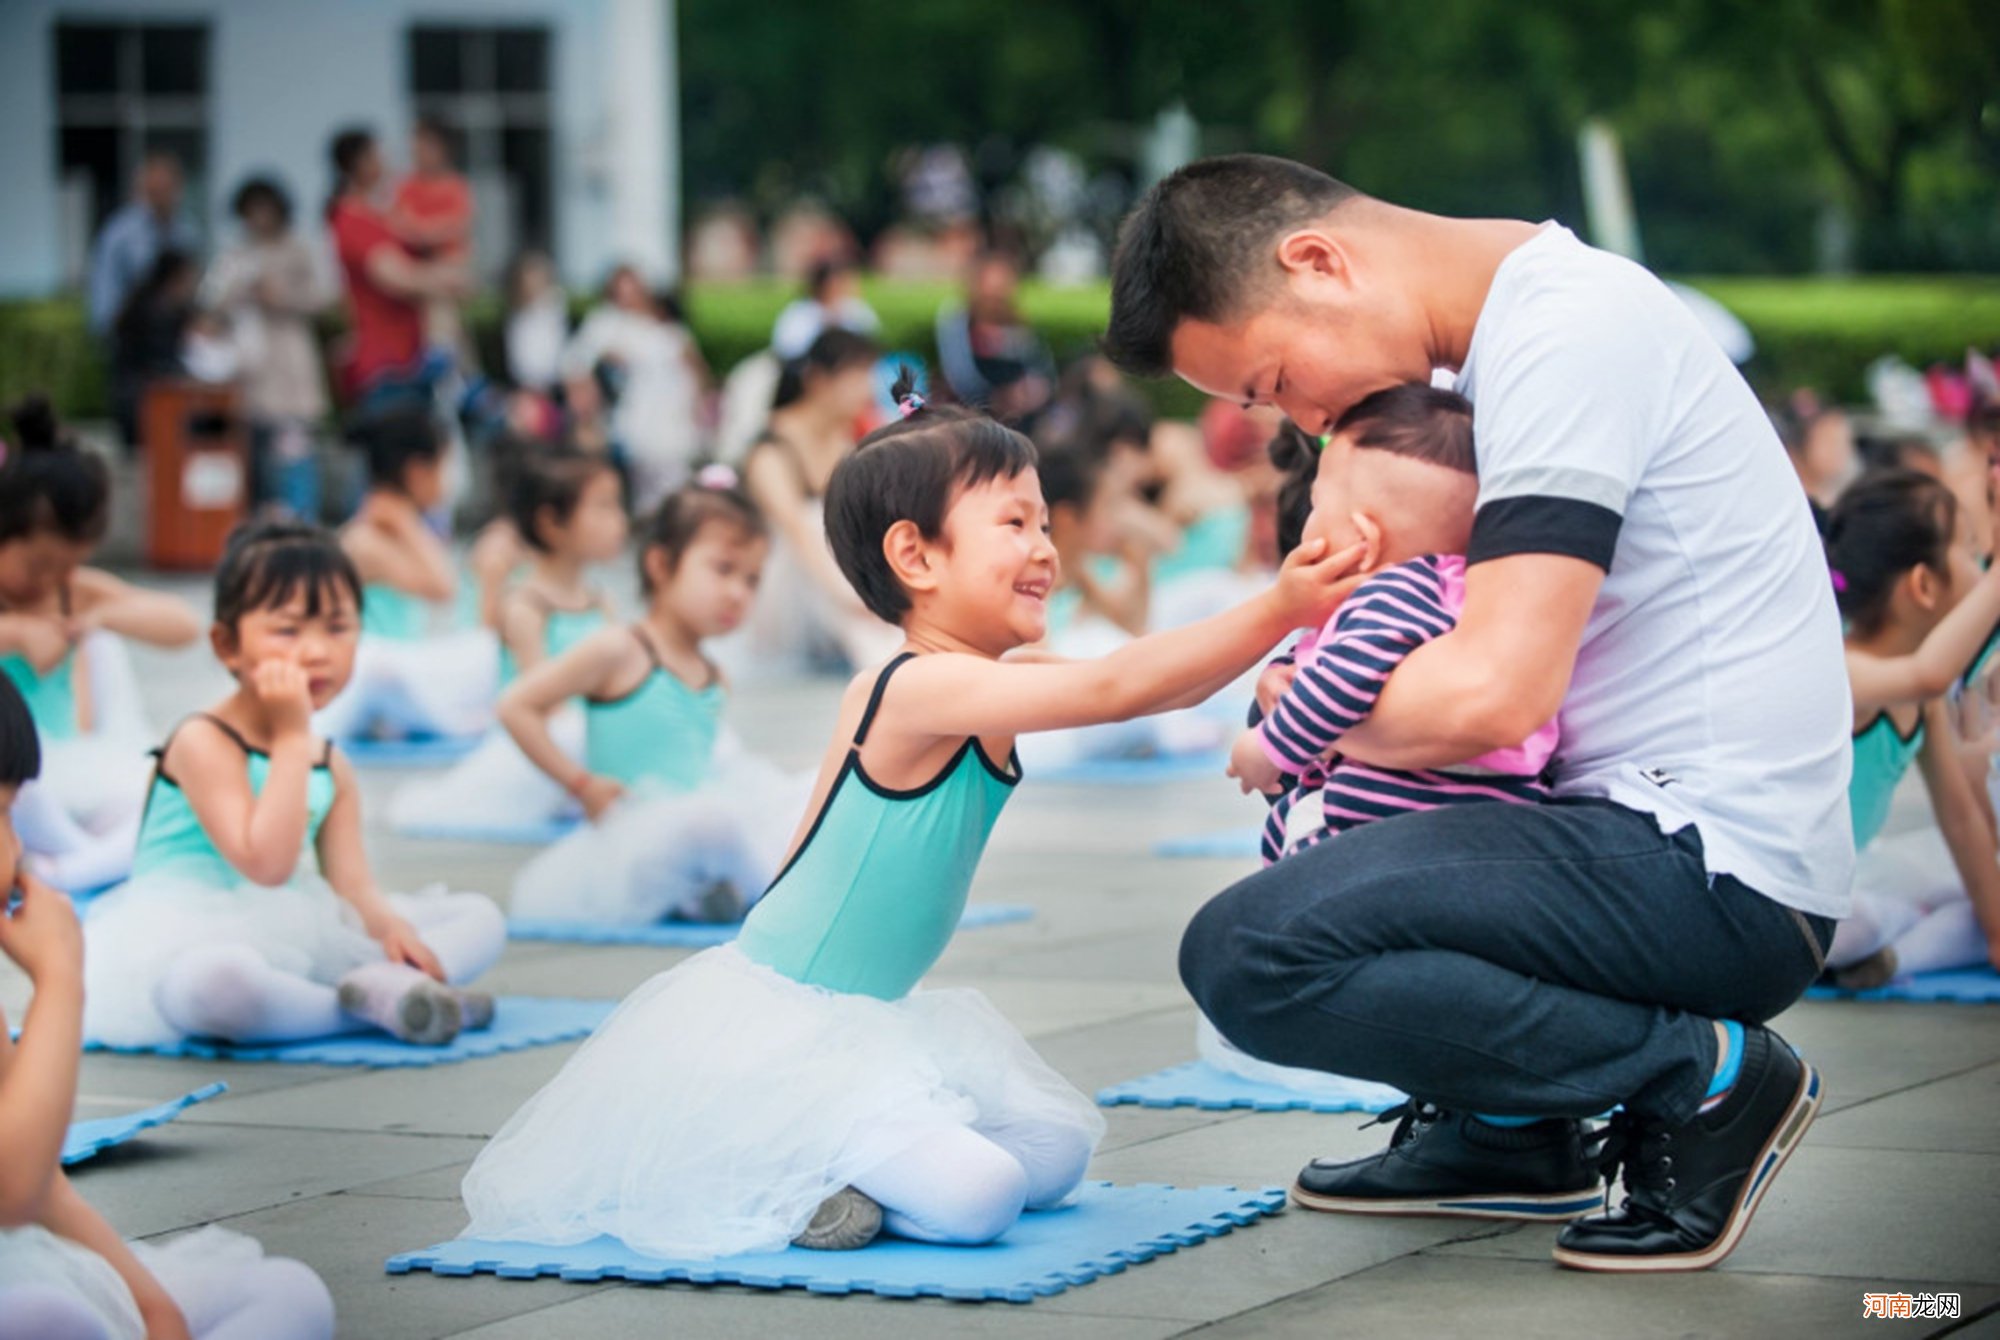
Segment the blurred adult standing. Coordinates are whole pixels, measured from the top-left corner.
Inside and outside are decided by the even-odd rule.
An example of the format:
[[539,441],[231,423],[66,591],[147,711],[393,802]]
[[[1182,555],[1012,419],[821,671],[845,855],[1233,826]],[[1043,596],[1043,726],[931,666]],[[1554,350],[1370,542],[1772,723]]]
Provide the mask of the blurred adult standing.
[[643,513],[686,479],[700,440],[699,410],[707,369],[688,330],[648,289],[635,267],[624,265],[615,269],[604,287],[603,301],[588,314],[563,353],[563,367],[570,380],[592,377],[609,401],[612,437],[625,454],[631,478],[634,506]]
[[135,178],[133,199],[112,214],[101,229],[92,248],[87,283],[88,319],[92,332],[107,338],[136,287],[150,274],[161,251],[176,250],[192,256],[198,251],[200,240],[192,220],[183,210],[183,177],[180,163],[172,153],[155,150],[144,156]]
[[873,337],[880,328],[878,316],[861,295],[859,266],[849,258],[828,258],[816,262],[809,273],[807,293],[788,304],[781,312],[774,325],[770,349],[780,360],[788,362],[802,356],[825,329],[838,328]]
[[988,250],[975,259],[969,272],[965,304],[941,310],[936,323],[939,369],[948,388],[960,402],[985,410],[1004,422],[1017,422],[1046,405],[1054,388],[1054,364],[1045,346],[1021,316],[1018,305],[1019,267],[1007,254]]
[[231,210],[242,226],[240,239],[216,258],[205,283],[208,305],[225,312],[239,359],[241,383],[252,435],[253,496],[259,503],[274,503],[303,520],[317,520],[319,508],[318,471],[314,451],[314,428],[328,410],[322,366],[312,321],[327,299],[310,247],[292,228],[293,204],[281,185],[267,176],[247,179],[235,193]]

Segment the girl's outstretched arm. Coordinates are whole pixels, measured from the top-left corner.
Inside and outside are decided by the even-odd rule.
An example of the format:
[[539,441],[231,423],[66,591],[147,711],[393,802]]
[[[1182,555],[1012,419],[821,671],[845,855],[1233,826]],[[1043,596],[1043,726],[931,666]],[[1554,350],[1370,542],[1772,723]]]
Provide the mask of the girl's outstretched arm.
[[132,640],[163,648],[181,647],[196,641],[204,627],[195,609],[176,596],[139,587],[100,570],[85,568],[77,570],[73,582],[79,620],[89,627],[101,628]]
[[1955,754],[1953,727],[1942,700],[1933,700],[1924,706],[1925,741],[1919,756],[1919,764],[1938,824],[1987,941],[1989,960],[2000,968],[2000,850],[1984,809],[1985,800],[1975,790]]
[[628,628],[616,627],[600,630],[559,656],[547,659],[522,675],[499,697],[497,718],[531,762],[582,802],[592,818],[597,817],[621,793],[615,782],[593,776],[557,746],[549,730],[549,719],[564,702],[576,697],[603,696],[617,691],[647,670],[645,653]]
[[1847,660],[1856,713],[1863,716],[1882,708],[1925,702],[1943,695],[1960,675],[1964,674],[2000,620],[2000,564],[1987,571],[1969,593],[1936,626],[1915,651],[1903,656],[1885,657],[1850,651]]
[[897,720],[906,730],[939,736],[1002,736],[1119,721],[1164,710],[1200,687],[1232,679],[1253,667],[1272,646],[1297,628],[1320,623],[1349,589],[1348,573],[1365,552],[1360,544],[1328,556],[1317,540],[1293,552],[1272,587],[1227,612],[1187,626],[1137,639],[1102,658],[1066,663],[1018,663],[965,655],[920,657],[897,677]]

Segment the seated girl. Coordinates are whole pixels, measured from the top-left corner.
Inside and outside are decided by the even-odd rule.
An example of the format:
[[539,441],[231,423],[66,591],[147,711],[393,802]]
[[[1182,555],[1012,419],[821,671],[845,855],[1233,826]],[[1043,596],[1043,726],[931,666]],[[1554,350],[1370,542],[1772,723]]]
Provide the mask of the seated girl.
[[20,787],[36,777],[40,761],[35,729],[23,700],[10,684],[0,681],[0,886],[9,901],[0,907],[0,955],[24,971],[34,989],[16,1042],[0,1016],[0,1263],[0,1340],[326,1340],[333,1335],[333,1303],[319,1277],[295,1260],[265,1257],[255,1240],[214,1226],[178,1238],[163,1247],[126,1242],[82,1197],[60,1167],[77,1085],[83,1014],[83,935],[67,898],[18,868],[10,811]]
[[[331,743],[311,734],[311,713],[343,690],[353,670],[363,598],[359,576],[331,534],[314,527],[274,523],[244,527],[232,537],[218,573],[212,647],[236,686],[220,703],[183,721],[160,750],[130,882],[104,896],[88,921],[87,1030],[92,1039],[113,1046],[151,1046],[199,1035],[241,1044],[289,1041],[375,1028],[414,1043],[439,1044],[491,1020],[492,997],[457,989],[493,965],[504,944],[504,921],[491,900],[469,893],[382,894],[363,847],[361,799],[353,768]],[[318,876],[299,869],[310,856]]]
[[[667,918],[736,922],[764,890],[784,852],[787,816],[803,805],[806,786],[747,756],[717,757],[725,684],[701,644],[741,626],[755,595],[769,546],[762,522],[744,494],[712,476],[668,496],[646,526],[638,564],[647,613],[633,625],[602,629],[524,675],[501,699],[500,718],[523,752],[580,804],[591,822],[531,859],[516,878],[511,905],[513,916],[642,924]],[[566,704],[582,699],[585,740],[580,764],[553,736],[550,724]]]
[[[1340,573],[1359,555],[1300,551],[1268,591],[1206,624],[1142,639],[1100,660],[1066,664],[1009,663],[1005,653],[1041,641],[1058,564],[1028,440],[981,416],[906,399],[905,419],[873,434],[834,475],[828,491],[828,536],[841,570],[877,617],[901,626],[903,650],[851,682],[785,866],[734,942],[696,955],[643,984],[483,1151],[463,1181],[470,1236],[564,1245],[607,1233],[650,1255],[705,1258],[800,1245],[825,1249],[861,1247],[881,1231],[931,1243],[980,1244],[1002,1236],[1026,1210],[1057,1207],[1077,1190],[1105,1125],[1097,1106],[1048,1066],[978,991],[918,988],[952,940],[989,834],[1021,777],[1014,737],[1165,709],[1201,698],[1245,672],[1288,630],[1326,614]],[[677,673],[699,673],[691,648],[676,650]],[[747,600],[741,579],[716,589]]]
[[[524,453],[512,469],[508,490],[507,529],[519,536],[529,557],[526,576],[499,591],[493,619],[500,641],[500,681],[503,688],[547,659],[559,656],[605,626],[613,610],[609,596],[588,581],[589,569],[621,555],[628,533],[620,476],[608,457],[548,446]],[[513,829],[555,821],[576,814],[575,802],[557,783],[528,761],[504,729],[490,730],[476,749],[441,776],[404,785],[390,803],[390,825],[399,831]],[[584,730],[582,710],[568,703],[551,720],[552,737],[571,761],[581,756]]]
[[149,775],[145,752],[151,737],[123,638],[165,648],[188,645],[201,633],[195,611],[174,597],[141,589],[86,564],[110,521],[109,475],[102,461],[84,452],[60,429],[45,398],[34,398],[14,410],[19,441],[0,463],[0,669],[26,699],[44,741],[42,775],[19,796],[16,816],[30,868],[65,889],[98,889],[126,876]]
[[425,518],[444,503],[446,440],[429,410],[413,406],[380,412],[357,432],[367,463],[369,485],[356,515],[339,531],[339,543],[358,573],[366,592],[360,644],[349,689],[321,712],[315,724],[322,733],[334,739],[459,738],[478,735],[491,723],[498,664],[493,633],[483,628],[451,629],[458,580],[452,554]]
[[[1926,475],[1898,470],[1864,476],[1839,497],[1826,525],[1827,546],[1839,607],[1848,624],[1846,651],[1855,709],[1850,807],[1859,852],[1852,914],[1840,923],[1826,958],[1837,985],[1857,989],[1880,985],[1898,974],[2000,962],[2000,849],[1990,797],[1961,764],[1946,695],[2000,618],[2000,566],[1981,573],[1968,513],[1943,484]],[[1934,829],[1882,839],[1894,792],[1913,761],[1919,764],[1936,822]]]

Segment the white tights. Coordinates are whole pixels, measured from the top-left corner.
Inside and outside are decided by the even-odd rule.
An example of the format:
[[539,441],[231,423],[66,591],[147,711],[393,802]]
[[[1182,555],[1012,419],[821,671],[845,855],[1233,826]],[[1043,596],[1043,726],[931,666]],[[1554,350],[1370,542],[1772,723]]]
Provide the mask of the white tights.
[[[312,1270],[294,1259],[269,1257],[226,1272],[183,1273],[164,1266],[157,1272],[162,1285],[179,1307],[195,1340],[330,1340],[334,1332],[334,1306],[325,1285]],[[118,1332],[107,1326],[105,1319],[78,1296],[54,1284],[33,1284],[0,1289],[0,1340],[116,1340]]]
[[123,879],[130,872],[139,823],[137,813],[115,823],[109,830],[95,833],[73,818],[49,786],[31,781],[20,788],[11,812],[24,851],[31,857],[31,870],[60,888],[72,891],[100,888]]
[[1855,879],[1852,912],[1840,922],[1826,959],[1830,968],[1846,967],[1888,946],[1895,949],[1899,971],[1911,973],[1981,965],[1988,961],[1987,937],[1977,920],[1949,852],[1937,830],[1925,829],[1881,838],[1861,853]]
[[1095,1144],[1088,1133],[1066,1124],[1025,1121],[976,1127],[939,1126],[899,1141],[900,1148],[854,1182],[856,1188],[883,1205],[886,1231],[913,1240],[956,1245],[973,1245],[993,1241],[1014,1224],[1024,1210],[1049,1209],[1064,1200],[1080,1183]]
[[[356,1031],[369,1025],[340,1009],[335,987],[273,966],[258,949],[239,943],[222,943],[190,950],[178,956],[160,979],[154,995],[156,1008],[169,1025],[186,1036],[214,1037],[237,1043],[284,1042]],[[468,983],[492,966],[505,946],[505,922],[496,905],[481,894],[456,893],[420,898],[389,895],[390,905],[415,926],[454,984]]]

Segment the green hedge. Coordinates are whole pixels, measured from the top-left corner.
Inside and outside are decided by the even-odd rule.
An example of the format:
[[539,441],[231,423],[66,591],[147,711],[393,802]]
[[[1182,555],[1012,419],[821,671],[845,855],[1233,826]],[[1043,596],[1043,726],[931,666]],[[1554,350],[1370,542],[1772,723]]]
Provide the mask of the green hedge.
[[[1798,385],[1812,385],[1844,401],[1861,399],[1864,367],[1882,353],[1894,353],[1920,367],[1938,360],[1957,361],[1969,345],[1990,349],[2000,342],[2000,276],[1835,278],[1701,278],[1691,281],[1743,317],[1760,346],[1748,373],[1761,390],[1773,398]],[[0,302],[0,404],[33,389],[48,389],[70,417],[101,417],[107,412],[103,370],[75,299]],[[764,346],[776,314],[797,290],[781,281],[763,280],[727,285],[695,285],[688,294],[689,320],[710,363],[720,371]],[[1025,313],[1060,357],[1089,349],[1102,329],[1109,302],[1104,286],[1060,289],[1029,283],[1022,296]],[[882,319],[884,344],[934,358],[933,315],[956,291],[950,283],[869,281],[866,295]],[[497,304],[477,303],[469,317],[490,366],[499,349]],[[1189,415],[1199,406],[1198,396],[1174,382],[1148,388],[1164,412]]]

